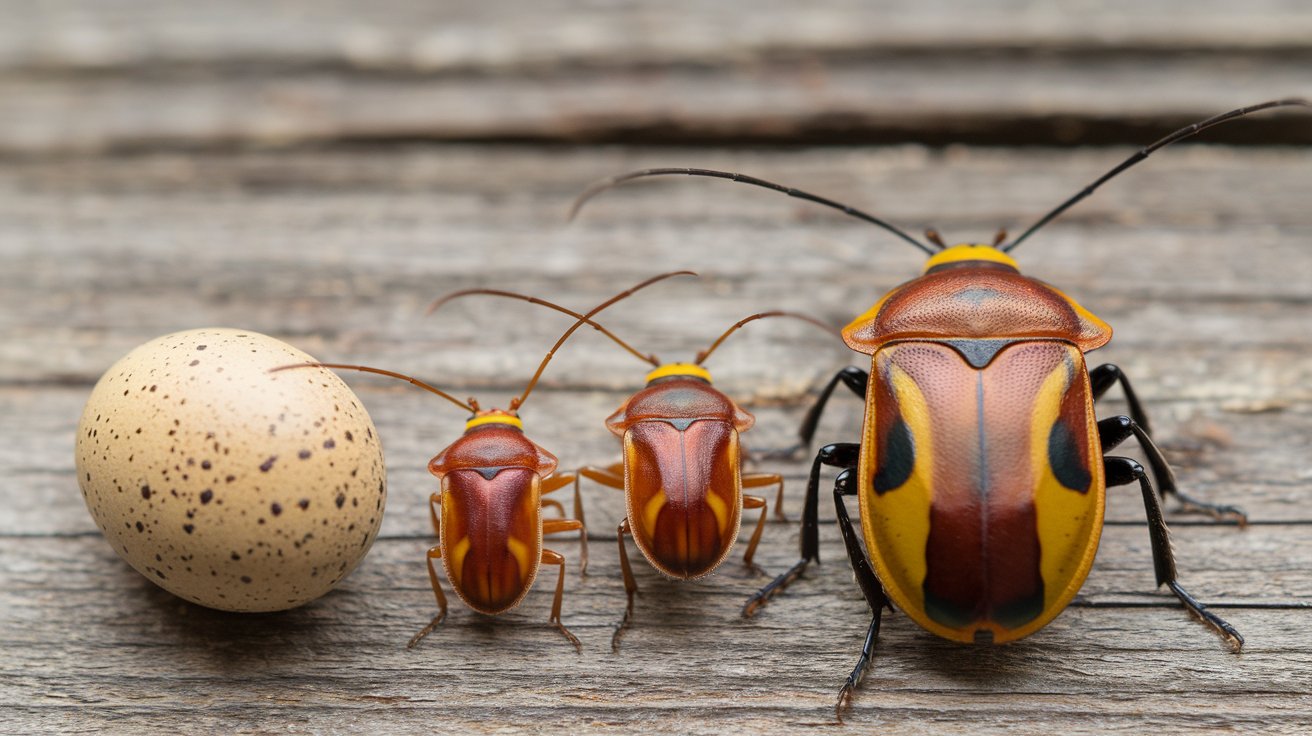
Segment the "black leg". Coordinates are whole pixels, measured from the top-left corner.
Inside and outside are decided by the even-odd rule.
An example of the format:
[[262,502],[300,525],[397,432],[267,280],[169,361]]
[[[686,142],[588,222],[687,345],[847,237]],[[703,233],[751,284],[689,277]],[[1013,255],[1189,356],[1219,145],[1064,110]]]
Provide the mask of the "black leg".
[[810,562],[819,563],[818,489],[821,468],[824,464],[845,469],[855,467],[858,462],[860,445],[855,443],[836,443],[821,448],[814,460],[808,481],[800,532],[800,560],[789,569],[762,588],[745,603],[742,612],[744,617],[751,617],[760,606],[764,604],[798,578]]
[[839,383],[843,384],[864,401],[868,382],[868,372],[856,367],[849,366],[841,370],[831,378],[805,416],[798,430],[798,442],[792,446],[776,450],[765,451],[757,454],[761,457],[771,459],[792,458],[810,447],[822,415],[828,401]]
[[1161,451],[1145,430],[1135,420],[1125,416],[1118,416],[1099,421],[1097,426],[1104,454],[1114,448],[1133,435],[1145,453],[1162,496],[1174,495],[1182,504],[1182,510],[1193,513],[1205,513],[1218,520],[1234,520],[1241,526],[1247,523],[1246,513],[1236,506],[1210,503],[1193,498],[1179,490],[1173,472]]
[[843,536],[845,547],[857,581],[872,611],[872,619],[858,661],[840,691],[836,707],[836,715],[841,723],[843,711],[850,706],[854,690],[860,682],[873,655],[880,627],[883,609],[890,606],[889,600],[871,566],[867,557],[860,544],[843,500],[844,495],[857,495],[858,491],[852,471],[843,471],[836,480],[834,494],[838,523]]
[[1121,457],[1106,457],[1104,461],[1107,487],[1125,485],[1137,481],[1141,488],[1147,518],[1156,577],[1159,586],[1166,584],[1188,610],[1222,637],[1236,653],[1240,650],[1244,642],[1243,638],[1234,627],[1210,611],[1180,586],[1177,580],[1177,572],[1167,529],[1158,497],[1142,466],[1132,459]]
[[1140,402],[1127,379],[1119,367],[1113,364],[1104,364],[1089,370],[1093,401],[1098,401],[1112,385],[1119,382],[1128,405],[1130,415],[1146,434],[1151,435],[1150,424]]

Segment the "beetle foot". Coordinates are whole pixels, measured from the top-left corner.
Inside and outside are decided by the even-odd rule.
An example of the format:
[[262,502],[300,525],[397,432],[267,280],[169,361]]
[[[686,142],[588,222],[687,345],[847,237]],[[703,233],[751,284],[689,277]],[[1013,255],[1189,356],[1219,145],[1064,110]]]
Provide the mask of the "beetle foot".
[[552,620],[551,622],[566,639],[573,645],[576,650],[576,653],[581,654],[582,650],[581,643],[575,635],[558,620]]
[[844,712],[850,711],[853,699],[855,684],[850,676],[847,681],[840,690],[837,701],[835,705],[835,715],[837,720],[840,725],[844,724],[843,716]]
[[1175,494],[1180,502],[1180,513],[1205,514],[1220,522],[1233,522],[1241,528],[1246,528],[1248,521],[1247,514],[1239,507],[1232,505],[1207,503],[1181,493],[1177,490]]
[[742,610],[742,617],[747,618],[754,616],[758,608],[767,603],[776,595],[787,587],[799,577],[809,563],[810,559],[801,559],[787,571],[777,577],[749,598]]
[[411,638],[407,645],[407,649],[412,649],[424,638],[443,622],[447,614],[445,609],[436,615],[428,625],[427,625]]
[[627,628],[627,617],[626,620],[616,627],[612,637],[612,653],[618,653],[620,650],[620,645],[622,637]]
[[612,637],[612,653],[619,653],[621,638],[629,626],[633,615],[632,600],[630,597],[630,602],[620,623],[617,627]]
[[1219,635],[1233,653],[1240,653],[1244,643],[1244,638],[1232,625],[1209,610],[1181,587],[1177,581],[1169,580],[1166,584],[1185,606],[1188,611]]

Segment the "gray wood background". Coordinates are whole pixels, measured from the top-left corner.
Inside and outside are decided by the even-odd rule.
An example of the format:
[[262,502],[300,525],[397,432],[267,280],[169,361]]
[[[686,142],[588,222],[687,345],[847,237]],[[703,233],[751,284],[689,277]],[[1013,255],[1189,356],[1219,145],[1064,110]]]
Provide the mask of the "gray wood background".
[[[609,328],[668,358],[691,355],[735,319],[768,308],[800,309],[840,326],[921,267],[918,254],[866,225],[769,193],[701,179],[655,182],[614,190],[566,227],[569,200],[593,179],[644,165],[695,165],[751,172],[866,207],[913,231],[933,225],[951,240],[987,240],[999,225],[1019,229],[1140,145],[1178,124],[1269,97],[1312,93],[1312,11],[1297,1],[1085,4],[925,2],[589,3],[318,3],[10,2],[0,3],[0,625],[0,732],[753,733],[795,731],[914,733],[1305,732],[1312,727],[1312,328],[1312,127],[1306,114],[1268,114],[1163,153],[1110,186],[1015,252],[1028,272],[1059,286],[1116,327],[1115,341],[1089,360],[1118,362],[1134,380],[1185,489],[1246,507],[1254,522],[1247,530],[1171,515],[1183,582],[1248,636],[1244,654],[1233,656],[1154,585],[1138,492],[1113,490],[1099,560],[1078,600],[1047,629],[1014,646],[980,649],[941,642],[894,614],[846,728],[833,724],[832,700],[857,652],[868,616],[830,523],[822,528],[823,565],[751,622],[738,617],[739,604],[765,580],[731,562],[704,583],[675,585],[640,563],[638,619],[618,656],[607,645],[624,604],[612,534],[622,512],[616,493],[588,487],[592,574],[568,576],[564,618],[585,644],[578,656],[546,624],[551,590],[540,585],[517,611],[489,620],[456,604],[442,629],[413,652],[403,644],[429,617],[426,459],[461,432],[460,412],[409,388],[348,375],[378,425],[387,453],[391,494],[381,536],[363,565],[332,594],[295,612],[241,617],[191,606],[156,588],[113,555],[84,509],[73,472],[73,428],[94,380],[132,346],[173,330],[220,325],[265,331],[324,359],[388,366],[491,401],[516,393],[564,321],[520,303],[468,300],[425,319],[421,309],[439,293],[476,284],[517,289],[583,308],[656,271],[693,267],[703,278],[659,285],[606,315]],[[759,416],[749,446],[783,445],[821,381],[859,356],[806,326],[780,321],[749,326],[710,361],[718,384]],[[524,414],[531,435],[570,466],[611,461],[618,449],[600,421],[640,384],[644,366],[588,333],[560,354]],[[796,525],[769,525],[758,561],[774,573],[796,559]],[[855,438],[862,407],[841,395],[819,433],[823,442]],[[765,464],[787,475],[789,515],[798,516],[805,463]]]

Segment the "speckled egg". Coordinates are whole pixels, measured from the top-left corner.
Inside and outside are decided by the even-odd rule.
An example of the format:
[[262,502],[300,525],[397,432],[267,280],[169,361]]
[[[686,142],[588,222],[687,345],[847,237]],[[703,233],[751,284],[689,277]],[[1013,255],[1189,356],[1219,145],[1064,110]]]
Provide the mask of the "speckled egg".
[[142,575],[181,598],[212,608],[249,612],[293,609],[326,593],[356,568],[377,535],[385,506],[385,471],[380,443],[370,418],[354,393],[333,373],[318,367],[270,373],[273,367],[315,361],[312,357],[276,339],[246,330],[213,328],[171,333],[136,348],[110,368],[93,389],[76,432],[76,464],[79,483],[89,511],[115,551]]

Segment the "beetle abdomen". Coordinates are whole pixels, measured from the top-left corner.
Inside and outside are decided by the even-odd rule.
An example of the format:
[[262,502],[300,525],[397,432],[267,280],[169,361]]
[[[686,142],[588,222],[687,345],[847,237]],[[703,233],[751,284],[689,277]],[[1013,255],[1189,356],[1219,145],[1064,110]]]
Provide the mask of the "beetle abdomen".
[[453,588],[470,607],[483,613],[494,614],[515,607],[531,586],[541,560],[540,475],[526,467],[461,469],[450,472],[443,478],[441,537],[444,565]]
[[737,431],[731,423],[720,419],[679,420],[679,426],[666,420],[638,421],[626,430],[623,438],[629,520],[636,544],[652,564],[663,573],[682,580],[706,575],[720,565],[736,541],[741,515],[740,461]]
[[894,601],[926,629],[952,639],[973,642],[978,631],[989,631],[996,642],[1018,638],[1038,629],[1066,605],[1086,576],[1096,550],[1102,515],[1102,476],[1087,375],[1080,350],[1058,341],[1019,341],[1002,348],[984,368],[974,367],[955,347],[935,342],[899,342],[875,353],[861,466],[864,489],[863,525],[875,567]]

